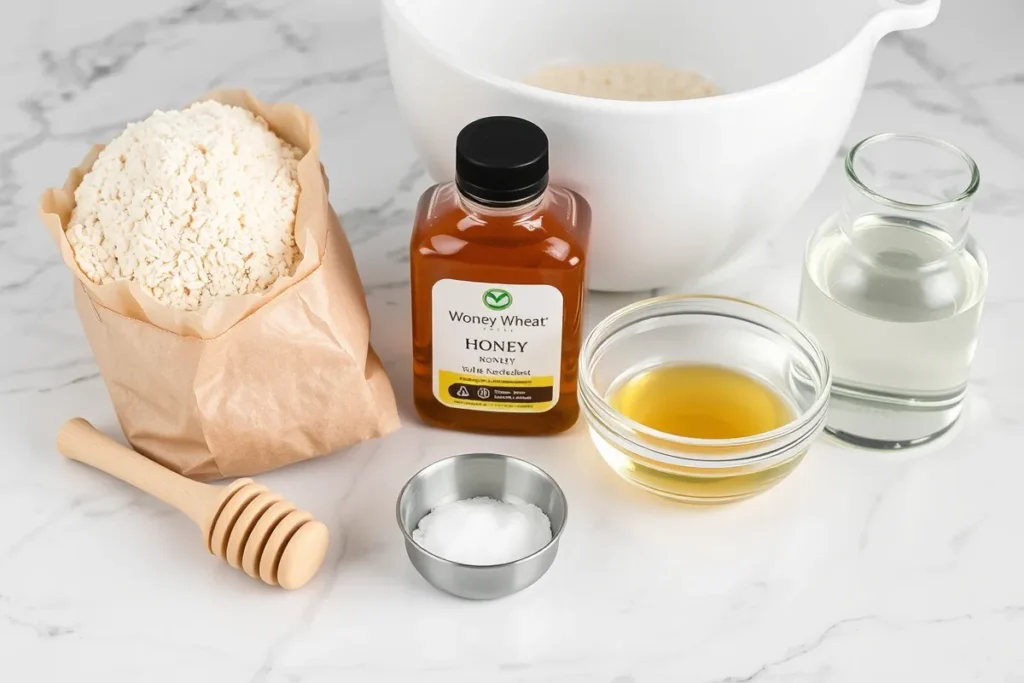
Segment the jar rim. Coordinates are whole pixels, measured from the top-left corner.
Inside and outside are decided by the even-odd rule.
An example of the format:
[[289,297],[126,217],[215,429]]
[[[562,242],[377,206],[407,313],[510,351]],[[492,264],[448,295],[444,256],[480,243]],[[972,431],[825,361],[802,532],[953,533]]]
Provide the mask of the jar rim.
[[[944,140],[927,136],[896,133],[878,133],[862,140],[853,146],[846,156],[844,166],[846,174],[856,189],[874,201],[893,208],[917,211],[938,211],[951,208],[971,198],[980,187],[980,171],[974,159],[960,147]],[[858,153],[873,145],[896,140],[929,144],[943,149],[952,153],[963,161],[970,175],[967,186],[955,197],[938,202],[921,203],[907,202],[891,198],[874,190],[860,178],[854,167],[855,159]]]
[[[771,458],[807,436],[807,428],[823,421],[831,390],[831,370],[827,357],[814,338],[796,323],[768,308],[744,299],[719,295],[693,294],[674,294],[645,299],[618,309],[598,323],[585,339],[580,354],[578,392],[589,419],[599,420],[603,427],[623,436],[629,432],[683,448],[696,448],[714,450],[741,447],[754,448],[782,441],[777,447],[731,458],[718,456],[702,457],[695,454],[680,454],[653,448],[649,443],[636,443],[644,449],[653,450],[673,462],[698,466],[730,467]],[[672,316],[685,314],[710,315],[730,317],[743,322],[764,327],[773,333],[797,344],[808,356],[821,384],[812,404],[784,425],[763,433],[731,439],[711,439],[679,436],[651,428],[628,417],[613,408],[598,391],[592,381],[592,361],[603,345],[620,331],[655,317]],[[768,316],[776,326],[770,328],[735,311],[721,310],[727,307],[750,308]],[[693,305],[711,304],[719,310],[695,310]],[[651,309],[651,315],[629,320],[632,315]],[[659,314],[656,309],[666,307],[671,308]]]

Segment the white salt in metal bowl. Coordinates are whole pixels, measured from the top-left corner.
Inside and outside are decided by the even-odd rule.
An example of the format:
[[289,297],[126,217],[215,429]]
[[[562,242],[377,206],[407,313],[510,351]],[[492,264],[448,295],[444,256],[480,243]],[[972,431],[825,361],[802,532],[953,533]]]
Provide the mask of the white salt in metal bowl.
[[[421,157],[435,181],[453,179],[455,136],[464,125],[479,117],[498,114],[521,116],[540,125],[550,137],[553,181],[580,191],[592,205],[594,218],[589,265],[592,288],[603,290],[639,290],[683,283],[714,272],[790,219],[816,186],[839,147],[859,101],[875,45],[886,33],[929,25],[939,12],[939,0],[912,5],[890,0],[599,0],[383,0],[383,20],[392,80],[399,103]],[[718,97],[678,102],[635,102],[602,100],[546,91],[519,81],[551,63],[597,64],[624,61],[658,62],[703,74],[728,93]]]
[[[449,457],[427,466],[411,478],[399,495],[396,512],[398,523],[404,536],[407,553],[416,570],[436,588],[456,596],[471,599],[491,599],[503,597],[522,590],[536,582],[550,567],[557,553],[558,544],[567,519],[567,501],[561,489],[552,477],[536,466],[517,458],[495,453],[470,453]],[[444,504],[477,497],[487,497],[508,502],[530,503],[541,509],[551,522],[552,538],[544,547],[529,555],[514,561],[492,565],[470,565],[452,561],[433,554],[415,542],[412,535],[422,518],[435,508]]]

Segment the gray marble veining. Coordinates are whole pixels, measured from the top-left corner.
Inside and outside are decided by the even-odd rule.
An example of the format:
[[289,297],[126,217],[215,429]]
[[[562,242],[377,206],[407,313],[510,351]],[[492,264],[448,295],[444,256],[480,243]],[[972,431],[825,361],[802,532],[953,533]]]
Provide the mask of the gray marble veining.
[[[527,441],[436,432],[420,426],[411,413],[406,243],[417,196],[430,183],[410,144],[391,94],[375,0],[43,0],[4,4],[0,33],[0,423],[0,679],[24,683],[61,680],[264,682],[400,681],[777,683],[784,681],[1024,681],[1024,504],[1018,485],[1023,478],[1024,294],[1024,126],[1024,5],[1014,0],[948,1],[936,25],[883,41],[846,145],[884,129],[949,138],[975,155],[984,176],[972,230],[988,253],[991,281],[967,414],[951,437],[919,454],[892,456],[853,452],[822,441],[794,477],[764,496],[738,506],[694,513],[628,489],[599,462],[582,427],[553,439]],[[332,197],[357,256],[374,323],[374,343],[393,379],[407,425],[393,436],[265,476],[266,482],[329,523],[334,541],[324,572],[305,590],[289,594],[267,590],[199,552],[190,523],[147,497],[56,456],[52,440],[62,420],[79,414],[116,433],[116,421],[72,306],[70,278],[35,213],[42,188],[58,184],[89,149],[156,108],[178,107],[217,87],[247,87],[266,99],[291,100],[312,111],[321,126]],[[557,562],[543,582],[513,598],[483,605],[452,600],[426,587],[405,560],[392,514],[400,484],[421,465],[450,453],[488,449],[526,456],[559,479],[575,510]],[[803,244],[810,231],[834,209],[841,185],[840,158],[795,220],[759,250],[701,288],[751,298],[783,312],[794,312]],[[592,322],[646,293],[592,296],[587,319]]]

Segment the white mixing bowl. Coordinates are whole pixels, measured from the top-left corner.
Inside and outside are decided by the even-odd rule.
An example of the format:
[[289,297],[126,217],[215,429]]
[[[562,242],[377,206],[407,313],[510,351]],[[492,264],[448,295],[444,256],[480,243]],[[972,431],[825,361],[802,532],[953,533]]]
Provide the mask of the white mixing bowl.
[[[439,182],[454,178],[454,145],[457,132],[473,119],[496,114],[516,115],[539,124],[550,136],[552,181],[578,190],[591,203],[594,220],[588,267],[592,289],[639,290],[683,283],[710,274],[790,219],[816,186],[841,143],[859,101],[875,44],[888,32],[928,25],[938,14],[939,0],[906,5],[894,0],[400,0],[383,0],[384,29],[393,87],[419,153],[432,177]],[[522,79],[552,63],[599,64],[625,61],[656,62],[701,73],[727,93],[707,99],[667,102],[612,101],[551,92],[521,83]]]

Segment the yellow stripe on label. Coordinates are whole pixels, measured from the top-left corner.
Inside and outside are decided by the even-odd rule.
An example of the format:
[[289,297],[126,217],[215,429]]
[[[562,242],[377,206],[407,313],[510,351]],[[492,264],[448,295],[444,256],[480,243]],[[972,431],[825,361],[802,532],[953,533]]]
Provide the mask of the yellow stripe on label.
[[503,412],[543,412],[553,407],[555,394],[554,377],[494,377],[440,370],[438,374],[438,397],[446,406]]

